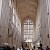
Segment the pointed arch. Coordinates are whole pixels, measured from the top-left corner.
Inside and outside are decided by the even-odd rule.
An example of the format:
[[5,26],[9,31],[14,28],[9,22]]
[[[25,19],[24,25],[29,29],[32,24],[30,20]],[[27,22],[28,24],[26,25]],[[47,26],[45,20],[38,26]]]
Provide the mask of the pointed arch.
[[27,42],[32,42],[32,40],[34,36],[33,37],[34,33],[34,26],[33,21],[29,18],[27,18],[24,22],[23,32],[24,34],[24,41]]
[[34,23],[33,17],[32,19],[30,16],[25,17],[22,21],[23,24],[27,19],[29,19]]

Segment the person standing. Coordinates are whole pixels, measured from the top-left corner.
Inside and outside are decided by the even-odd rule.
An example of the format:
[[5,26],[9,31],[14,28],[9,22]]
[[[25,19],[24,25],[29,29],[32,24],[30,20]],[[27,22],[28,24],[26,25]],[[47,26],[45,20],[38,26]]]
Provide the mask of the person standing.
[[46,50],[50,50],[48,46],[47,46]]

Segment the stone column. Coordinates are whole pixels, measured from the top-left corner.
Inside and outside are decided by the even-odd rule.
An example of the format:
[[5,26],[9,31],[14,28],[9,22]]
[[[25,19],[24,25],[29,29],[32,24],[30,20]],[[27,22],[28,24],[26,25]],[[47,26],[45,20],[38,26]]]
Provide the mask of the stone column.
[[2,31],[1,26],[1,14],[2,4],[2,0],[0,0],[0,46],[2,42],[1,39],[1,29]]
[[8,27],[9,15],[9,0],[2,0],[2,4],[1,17],[1,26],[2,32],[1,30],[2,34],[2,38],[1,36],[2,39],[3,44],[4,43],[8,43]]
[[41,4],[41,9],[40,7],[41,13],[40,19],[41,25],[41,30],[40,28],[41,33],[40,31],[42,38],[42,43],[43,47],[48,45],[47,41],[48,43],[47,36],[48,32],[49,33],[48,25],[48,21],[47,12],[47,7],[46,0],[40,0]]

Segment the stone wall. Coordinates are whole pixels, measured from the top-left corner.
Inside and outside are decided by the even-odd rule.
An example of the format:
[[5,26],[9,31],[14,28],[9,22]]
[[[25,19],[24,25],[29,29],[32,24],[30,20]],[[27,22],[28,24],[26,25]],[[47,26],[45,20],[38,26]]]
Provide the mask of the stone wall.
[[[39,13],[38,17],[40,22],[40,27],[39,32],[41,35],[41,42],[44,48],[45,45],[45,48],[48,44],[49,45],[48,37],[47,37],[49,33],[48,25],[48,21],[47,8],[47,4],[46,0],[39,0],[39,8],[37,9],[39,9],[38,13]],[[37,27],[38,27],[38,26],[37,25]]]
[[[21,46],[21,30],[20,29],[21,29],[21,23],[20,23],[20,20],[19,17],[17,16],[17,14],[16,14],[17,12],[15,13],[15,17],[18,17],[17,21],[15,21],[14,24],[12,20],[13,20],[13,6],[15,6],[12,4],[12,5],[9,5],[9,2],[10,0],[2,0],[2,2],[0,3],[1,6],[1,3],[2,3],[2,8],[0,7],[1,8],[0,15],[1,18],[0,18],[0,26],[1,28],[0,28],[0,43],[1,43],[1,45],[5,43],[8,43],[8,45],[10,45],[10,46],[20,47]],[[18,25],[17,28],[16,25]],[[13,5],[13,6],[12,5]],[[15,11],[16,11],[16,10]]]
[[36,18],[36,38],[35,36],[36,41],[36,47],[38,47],[38,45],[37,44],[40,43],[41,39],[40,34],[41,36],[40,29],[41,25],[40,20],[41,12],[40,8],[41,9],[40,1],[38,1],[38,5]]
[[48,0],[48,11],[49,15],[48,13],[48,18],[49,30],[49,48],[50,46],[50,0]]
[[[1,33],[2,43],[8,43],[8,25],[9,13],[9,1],[7,0],[2,0],[2,4],[1,17]],[[6,39],[7,39],[7,40],[6,41]]]
[[1,12],[2,4],[2,0],[0,0],[0,46],[1,44]]

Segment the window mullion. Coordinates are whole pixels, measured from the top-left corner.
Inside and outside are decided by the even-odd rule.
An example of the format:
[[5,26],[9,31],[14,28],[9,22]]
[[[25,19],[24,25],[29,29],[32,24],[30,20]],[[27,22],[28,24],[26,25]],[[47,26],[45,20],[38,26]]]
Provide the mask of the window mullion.
[[32,33],[33,29],[33,22],[29,19],[27,19],[24,23],[24,31],[25,29],[24,34],[24,39],[26,40],[30,40],[31,41],[33,37],[31,36],[35,34]]

